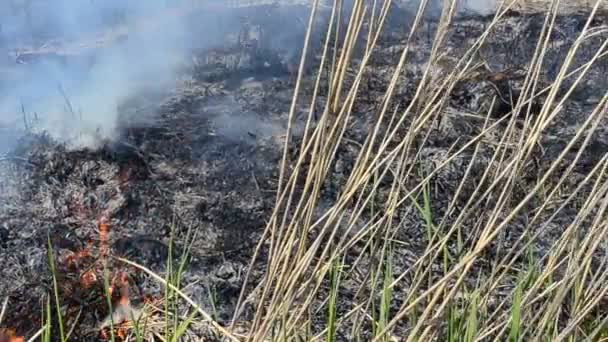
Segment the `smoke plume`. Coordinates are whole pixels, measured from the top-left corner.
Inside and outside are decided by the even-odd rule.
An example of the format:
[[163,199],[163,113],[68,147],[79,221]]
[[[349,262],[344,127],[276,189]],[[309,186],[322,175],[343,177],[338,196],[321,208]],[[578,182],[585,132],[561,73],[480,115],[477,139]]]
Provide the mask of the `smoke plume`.
[[[457,9],[459,13],[467,12],[485,15],[492,13],[498,8],[499,0],[456,0]],[[441,13],[444,4],[444,0],[428,0],[426,12],[427,15],[433,17],[439,17]],[[421,0],[403,0],[400,2],[407,6],[416,7],[420,4]],[[451,2],[448,0],[447,4]]]
[[[242,15],[232,7],[239,1],[204,0],[6,0],[0,3],[0,131],[1,153],[5,151],[17,135],[16,128],[23,130],[42,130],[73,147],[95,147],[105,140],[115,138],[121,104],[138,92],[167,88],[174,82],[177,75],[176,71],[188,61],[191,52],[224,43],[228,34],[238,30]],[[273,37],[267,41],[267,48],[285,50],[288,62],[297,64],[308,17],[306,11],[296,15],[279,7],[270,12],[257,15],[257,20],[267,21],[266,33]],[[493,10],[497,0],[459,0],[461,8],[483,13]],[[430,0],[428,11],[441,11],[442,0]],[[402,0],[403,3],[416,5],[420,0]],[[348,11],[350,0],[346,0],[345,10]],[[319,23],[318,28],[327,27]]]
[[230,8],[221,1],[113,0],[8,0],[0,3],[0,80],[0,136],[4,126],[43,130],[74,147],[94,147],[105,139],[111,139],[115,134],[120,105],[130,96],[147,88],[159,89],[174,81],[177,68],[183,64],[188,52],[222,39],[219,18],[226,16]]

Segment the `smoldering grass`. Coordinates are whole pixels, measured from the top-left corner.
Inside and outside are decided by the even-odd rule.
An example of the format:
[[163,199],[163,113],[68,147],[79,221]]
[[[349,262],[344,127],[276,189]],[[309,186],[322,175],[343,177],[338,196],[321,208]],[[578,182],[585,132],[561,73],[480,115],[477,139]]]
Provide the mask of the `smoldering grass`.
[[[217,315],[213,302],[214,312],[212,315],[205,314],[203,310],[183,293],[182,283],[190,258],[192,247],[197,237],[196,231],[190,225],[184,238],[185,245],[180,254],[178,264],[175,264],[175,249],[176,233],[175,222],[172,226],[170,240],[168,246],[168,251],[166,269],[164,278],[144,267],[126,259],[118,258],[116,259],[135,267],[153,277],[165,286],[165,292],[163,300],[163,308],[159,311],[162,315],[163,325],[163,334],[162,339],[166,341],[181,341],[187,333],[192,324],[204,322],[210,322],[220,330],[225,332],[230,339],[230,335],[214,321]],[[194,310],[185,317],[180,312],[179,299],[185,300]],[[137,326],[136,336],[142,337],[152,328],[146,323],[143,327],[134,324],[133,327]],[[150,315],[141,314],[139,320],[146,316],[146,322]],[[156,332],[151,332],[158,337],[161,336]],[[197,317],[203,315],[202,321]],[[232,340],[236,340],[233,336]]]
[[177,288],[174,284],[166,282],[166,279],[156,273],[145,267],[129,260],[123,258],[115,257],[115,259],[121,262],[134,267],[150,276],[162,285],[168,287],[178,296],[185,301],[202,316],[204,322],[208,323],[216,329],[220,333],[228,339],[232,341],[240,341],[237,337],[228,331],[214,320],[210,314],[209,314],[199,305],[181,290]]

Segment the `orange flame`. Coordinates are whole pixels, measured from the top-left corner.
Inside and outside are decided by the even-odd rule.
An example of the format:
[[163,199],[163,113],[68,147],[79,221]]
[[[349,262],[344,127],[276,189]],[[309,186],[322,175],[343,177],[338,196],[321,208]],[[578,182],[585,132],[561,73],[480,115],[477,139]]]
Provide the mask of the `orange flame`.
[[85,259],[91,256],[89,249],[84,248],[86,249],[81,249],[67,256],[66,261],[67,267],[73,269],[77,269],[82,263],[83,259]]
[[126,306],[130,305],[129,290],[129,282],[127,274],[123,272],[121,272],[119,276],[118,284],[120,288],[120,294],[121,296],[119,302],[121,305]]
[[100,250],[102,257],[106,257],[109,253],[109,235],[111,230],[111,226],[108,219],[107,215],[103,214],[99,220],[99,226],[100,246]]
[[0,328],[0,342],[24,342],[25,340],[23,336],[17,336],[15,329]]
[[97,277],[95,273],[91,270],[89,270],[82,275],[80,280],[81,286],[87,289],[91,288],[97,281]]

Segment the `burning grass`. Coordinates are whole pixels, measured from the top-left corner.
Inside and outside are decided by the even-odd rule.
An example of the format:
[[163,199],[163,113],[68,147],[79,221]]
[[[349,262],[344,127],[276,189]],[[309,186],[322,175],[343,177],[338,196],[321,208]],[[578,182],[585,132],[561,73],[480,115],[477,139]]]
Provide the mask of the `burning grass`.
[[[456,16],[449,0],[439,22],[421,20],[428,2],[423,0],[404,30],[396,5],[388,1],[353,1],[349,18],[344,17],[347,3],[337,0],[319,45],[314,43],[311,32],[320,1],[315,1],[297,78],[293,83],[274,79],[232,90],[233,79],[211,93],[196,85],[162,104],[157,126],[127,129],[128,144],[97,151],[60,151],[51,142],[26,158],[42,181],[31,189],[46,189],[51,195],[31,196],[32,203],[67,201],[53,207],[71,226],[54,228],[47,236],[51,287],[41,295],[44,314],[35,329],[44,339],[177,340],[362,340],[454,341],[499,340],[599,340],[608,337],[607,234],[608,95],[605,76],[608,51],[608,26],[599,0],[585,13],[562,16],[558,0],[545,5],[543,12],[524,14],[513,11],[516,2],[505,2],[494,17]],[[197,106],[217,109],[240,101],[254,111],[282,112],[287,132],[279,147],[270,125],[258,125],[259,132],[215,130],[222,123],[200,113]],[[119,253],[145,241],[153,252]],[[144,231],[167,237],[163,243],[131,233]],[[129,260],[142,255],[163,255],[160,268],[152,269],[155,257]],[[0,338],[17,339],[17,332],[1,330]],[[312,60],[320,72],[306,72]],[[259,241],[252,249],[244,248],[251,241]],[[290,102],[283,95],[294,88]]]

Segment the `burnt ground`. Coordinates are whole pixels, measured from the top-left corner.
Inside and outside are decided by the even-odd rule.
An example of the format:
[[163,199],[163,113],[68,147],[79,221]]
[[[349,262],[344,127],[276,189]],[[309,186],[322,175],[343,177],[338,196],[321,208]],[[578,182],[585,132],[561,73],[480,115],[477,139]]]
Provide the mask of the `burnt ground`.
[[[110,231],[109,244],[114,254],[126,256],[158,271],[164,268],[171,232],[177,235],[176,254],[186,249],[185,240],[189,227],[197,233],[192,249],[189,275],[183,280],[189,282],[196,278],[206,280],[196,297],[200,301],[207,297],[205,288],[217,288],[221,310],[218,314],[225,319],[238,287],[238,277],[247,261],[249,253],[273,204],[273,189],[277,162],[281,154],[280,137],[284,129],[269,115],[262,117],[251,111],[235,113],[235,109],[243,106],[229,94],[206,96],[203,87],[189,87],[164,100],[160,106],[154,124],[147,127],[131,127],[123,132],[121,140],[107,143],[99,151],[70,150],[43,136],[32,136],[17,154],[25,159],[3,161],[8,176],[3,188],[2,258],[9,281],[2,281],[2,293],[11,295],[11,324],[30,331],[41,325],[34,320],[24,321],[40,303],[49,287],[39,285],[50,284],[46,247],[48,234],[54,246],[58,265],[65,265],[65,284],[77,287],[82,285],[80,274],[88,266],[93,267],[101,257],[100,222],[109,218]],[[89,306],[81,324],[91,327],[103,317],[105,309],[91,310]],[[78,289],[70,288],[64,291],[67,306],[79,305],[85,299],[73,294]],[[140,292],[149,295],[160,295],[158,289],[150,291],[142,278],[132,282],[142,287]],[[87,256],[81,259],[77,253],[87,250]]]
[[[2,326],[13,327],[20,335],[31,336],[41,325],[41,309],[53,287],[47,246],[51,241],[57,272],[60,296],[69,325],[76,324],[73,339],[87,341],[102,338],[101,327],[109,313],[103,293],[103,264],[110,271],[115,303],[119,303],[126,287],[133,307],[144,301],[159,303],[164,293],[159,284],[139,270],[128,267],[110,256],[125,256],[163,274],[172,234],[175,238],[175,254],[189,249],[189,264],[182,283],[188,285],[186,292],[224,325],[229,322],[253,250],[273,207],[284,133],[294,80],[281,56],[271,46],[264,49],[239,46],[201,52],[183,80],[171,91],[153,96],[137,96],[122,109],[119,137],[95,150],[73,149],[44,134],[28,134],[0,163],[0,298],[9,297],[9,310]],[[445,159],[450,149],[478,133],[484,120],[462,114],[482,114],[497,91],[518,91],[542,24],[543,14],[511,13],[490,37],[479,58],[488,62],[488,68],[460,83],[453,93],[442,120],[433,128],[417,162],[428,169]],[[329,204],[341,187],[365,137],[371,115],[385,89],[406,36],[401,13],[395,14],[374,58],[356,106],[352,129],[346,133],[349,142],[340,150],[323,198]],[[530,167],[529,177],[514,188],[514,200],[545,171],[607,88],[608,59],[602,58],[543,139],[543,148]],[[395,273],[403,272],[425,247],[423,219],[416,213],[405,210],[399,215],[404,227],[396,238],[409,244],[396,249]],[[555,42],[550,48],[542,80],[547,85],[556,75],[556,68],[575,39],[587,16],[575,14],[558,18]],[[395,106],[409,104],[430,48],[429,37],[436,26],[431,22],[416,39],[411,62],[400,80]],[[434,179],[433,207],[439,218],[456,189],[473,153],[465,153]],[[562,192],[566,195],[608,151],[608,127],[604,121]],[[490,18],[474,16],[457,19],[447,42],[454,56],[460,54],[485,28]],[[525,226],[523,216],[489,249],[479,272],[487,271],[492,261],[502,256]],[[578,65],[589,58],[606,36],[590,40],[577,57]],[[472,174],[479,178],[494,148],[488,142]],[[536,248],[541,255],[563,228],[557,224]],[[304,82],[304,104],[314,85],[314,75],[308,74]],[[507,103],[500,103],[491,111],[494,120],[509,111]],[[296,142],[306,108],[301,107],[296,118]],[[572,207],[557,221],[566,225],[577,211]],[[378,197],[387,196],[389,181]],[[263,270],[261,263],[254,271],[254,278]],[[345,288],[344,300],[355,295]],[[127,285],[120,285],[124,274],[128,274]],[[139,120],[143,111],[149,120]],[[200,337],[210,332],[197,330]]]

